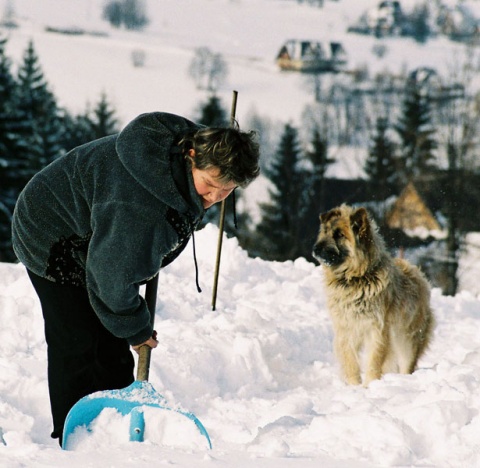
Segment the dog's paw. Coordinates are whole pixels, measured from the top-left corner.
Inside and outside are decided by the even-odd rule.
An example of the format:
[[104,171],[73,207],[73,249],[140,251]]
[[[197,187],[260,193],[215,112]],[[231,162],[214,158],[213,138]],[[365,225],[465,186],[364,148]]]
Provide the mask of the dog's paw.
[[345,378],[345,382],[349,385],[361,385],[362,383],[361,377],[359,376],[349,376]]

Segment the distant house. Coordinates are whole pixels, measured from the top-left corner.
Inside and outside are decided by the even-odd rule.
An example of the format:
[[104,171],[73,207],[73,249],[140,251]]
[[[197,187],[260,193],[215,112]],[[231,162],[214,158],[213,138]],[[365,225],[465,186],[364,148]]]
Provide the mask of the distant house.
[[444,84],[442,80],[435,69],[427,67],[420,67],[410,72],[407,81],[407,86],[415,86],[421,93],[428,94],[432,99],[439,100],[444,100],[458,98],[463,98],[465,95],[465,87],[460,83]]
[[347,31],[363,34],[373,34],[379,37],[394,35],[402,35],[404,32],[405,18],[399,1],[385,0],[380,2],[375,6],[368,9],[360,18],[356,24],[349,27]]
[[305,72],[334,72],[339,71],[347,64],[347,54],[341,43],[335,42],[323,42],[304,40],[297,40],[293,39],[285,42],[276,57],[276,61],[281,70],[291,70]]
[[377,7],[368,10],[367,15],[368,26],[374,31],[383,35],[387,35],[397,33],[399,33],[402,25],[403,17],[401,6],[399,1],[381,1]]
[[437,19],[437,24],[441,33],[446,35],[455,40],[471,40],[474,38],[478,38],[480,34],[480,21],[478,17],[478,11],[473,10],[469,5],[459,4],[455,6],[447,6],[443,4]]
[[429,231],[441,231],[440,225],[416,189],[412,182],[410,181],[401,193],[389,211],[386,215],[386,225],[392,229],[400,229],[403,231],[414,231],[418,229],[423,229]]

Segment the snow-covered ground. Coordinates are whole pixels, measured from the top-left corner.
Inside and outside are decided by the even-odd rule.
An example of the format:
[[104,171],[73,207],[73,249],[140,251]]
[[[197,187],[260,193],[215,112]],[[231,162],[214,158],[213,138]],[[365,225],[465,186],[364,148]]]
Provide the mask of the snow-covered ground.
[[[153,428],[144,443],[125,443],[125,424],[103,424],[101,441],[92,440],[87,450],[63,452],[49,436],[51,428],[46,377],[46,352],[40,306],[21,265],[0,264],[0,429],[5,445],[0,442],[0,467],[95,467],[159,466],[251,468],[421,466],[464,468],[480,466],[480,301],[465,291],[452,298],[433,291],[432,302],[438,320],[432,346],[412,376],[388,375],[368,388],[348,387],[341,382],[332,349],[332,331],[325,307],[321,268],[303,261],[279,263],[249,259],[233,239],[225,239],[216,311],[211,311],[211,290],[218,231],[210,225],[196,236],[202,294],[196,292],[191,246],[161,274],[156,321],[161,345],[153,352],[150,383],[172,403],[196,413],[211,435],[214,450],[179,447],[162,439]],[[346,34],[346,27],[376,0],[326,1],[323,10],[285,0],[147,0],[151,26],[143,33],[112,31],[99,17],[104,0],[12,0],[22,27],[9,33],[7,54],[18,63],[29,39],[33,40],[46,76],[61,104],[75,112],[81,112],[105,91],[116,108],[122,125],[143,111],[164,110],[194,118],[197,104],[206,98],[205,92],[197,89],[186,73],[196,47],[205,46],[222,54],[229,64],[229,77],[219,93],[228,109],[232,88],[239,91],[237,115],[241,125],[253,111],[278,122],[298,121],[304,106],[313,100],[301,75],[278,72],[273,60],[284,40],[294,37],[343,41],[353,67],[367,63],[373,72],[387,68],[395,72],[420,66],[433,66],[446,73],[464,49],[440,37],[421,46],[409,39],[387,39],[388,54],[380,60],[371,53],[375,38]],[[77,27],[109,35],[67,36],[44,32],[44,26]],[[148,54],[145,68],[133,68],[130,53],[139,47]],[[0,16],[7,1],[0,0]],[[473,250],[465,267],[475,259]]]
[[192,246],[160,274],[156,321],[160,344],[152,354],[150,382],[169,402],[194,412],[208,430],[213,444],[212,451],[195,441],[190,449],[184,446],[186,437],[179,436],[177,443],[161,437],[161,415],[152,416],[153,425],[144,443],[126,442],[128,425],[109,416],[77,451],[63,452],[49,436],[51,428],[46,377],[46,351],[40,305],[21,265],[0,264],[0,425],[6,445],[0,444],[0,466],[9,468],[32,467],[96,467],[159,466],[251,468],[334,467],[351,468],[388,466],[472,468],[480,464],[480,300],[467,293],[445,298],[434,289],[431,302],[438,322],[433,343],[414,374],[408,376],[389,374],[367,388],[347,386],[340,380],[338,365],[332,353],[332,329],[326,309],[322,283],[322,269],[303,260],[281,263],[250,259],[234,239],[224,239],[216,311],[210,310],[218,230],[210,225],[196,235],[202,294],[196,293]]
[[[19,61],[29,39],[33,40],[46,75],[61,103],[74,111],[84,111],[87,102],[96,103],[103,90],[113,100],[123,124],[144,111],[161,110],[193,116],[200,101],[205,99],[205,91],[197,90],[187,71],[196,47],[207,47],[223,56],[229,67],[228,78],[219,93],[228,109],[233,88],[239,91],[238,116],[240,123],[253,111],[284,123],[290,120],[298,122],[304,106],[314,100],[302,74],[280,72],[273,61],[285,40],[293,38],[343,42],[349,57],[348,67],[352,69],[368,65],[372,75],[387,69],[396,74],[420,66],[433,66],[446,75],[464,55],[463,46],[440,37],[422,45],[409,38],[386,38],[387,53],[381,60],[371,52],[378,39],[347,33],[347,28],[368,8],[377,4],[377,0],[326,0],[324,8],[313,8],[304,3],[300,5],[294,0],[155,0],[145,2],[151,23],[145,32],[124,32],[113,30],[101,18],[101,10],[104,0],[78,0],[67,2],[63,0],[11,0],[20,19],[21,29],[12,31],[7,51]],[[68,36],[44,32],[44,26],[81,28],[86,31],[107,33],[108,37],[90,35]],[[131,52],[140,48],[146,52],[146,67],[136,68],[132,66]],[[405,9],[414,4],[414,0],[404,0]],[[7,0],[0,0],[1,15]]]

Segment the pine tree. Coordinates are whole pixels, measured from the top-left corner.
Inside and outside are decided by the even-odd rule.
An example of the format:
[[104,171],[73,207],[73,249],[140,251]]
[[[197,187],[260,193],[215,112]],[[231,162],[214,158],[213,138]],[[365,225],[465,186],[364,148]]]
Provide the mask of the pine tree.
[[109,102],[105,93],[102,93],[99,101],[93,111],[88,106],[85,112],[75,116],[65,111],[63,119],[63,137],[62,146],[66,152],[76,147],[94,140],[100,138],[119,132],[117,117],[115,117],[116,112]]
[[23,57],[23,61],[20,66],[17,79],[19,88],[19,109],[22,113],[28,127],[28,142],[30,150],[29,159],[23,175],[25,183],[38,171],[62,154],[62,127],[59,110],[54,96],[50,91],[42,70],[32,41],[30,41]]
[[411,15],[410,16],[410,22],[412,26],[412,34],[415,40],[420,43],[426,43],[429,37],[431,32],[429,24],[430,10],[429,12],[428,2],[423,3],[415,6]]
[[76,147],[94,140],[96,137],[94,129],[94,122],[92,122],[89,111],[74,116],[67,111],[65,111],[63,119],[63,131],[62,146],[65,152],[67,152]]
[[4,204],[7,191],[11,185],[11,174],[15,169],[15,155],[17,147],[15,126],[14,122],[16,105],[15,101],[16,95],[16,83],[11,71],[11,62],[5,53],[5,49],[7,42],[6,38],[0,37],[0,191]]
[[282,261],[298,258],[299,254],[299,245],[298,241],[302,227],[299,221],[300,205],[302,198],[302,185],[304,181],[304,171],[300,169],[299,164],[301,153],[298,138],[298,130],[289,124],[285,124],[284,129],[276,156],[266,174],[272,184],[269,190],[270,199],[269,203],[260,203],[262,218],[257,227],[257,234],[259,238],[259,250],[258,255],[266,259]]
[[315,210],[320,213],[326,210],[325,189],[325,185],[326,172],[329,166],[335,162],[335,158],[328,158],[328,142],[327,138],[322,136],[318,127],[314,127],[311,143],[311,150],[306,152],[306,156],[310,161],[312,165],[312,169],[310,179],[308,185],[308,197],[312,202],[315,201]]
[[18,179],[18,172],[22,165],[22,156],[25,150],[19,137],[22,127],[22,120],[17,110],[16,92],[17,88],[16,82],[11,72],[11,63],[5,53],[5,49],[7,42],[6,38],[0,36],[0,261],[14,261],[15,257],[11,243],[11,217],[18,194],[23,185]]
[[369,151],[368,156],[365,162],[364,169],[370,182],[369,184],[372,200],[379,201],[383,201],[392,194],[394,182],[397,172],[395,153],[395,144],[388,137],[387,132],[389,127],[387,118],[379,117],[376,123],[376,132],[372,139]]
[[312,136],[309,147],[305,154],[306,158],[310,164],[306,164],[307,170],[302,170],[303,180],[299,187],[299,197],[298,222],[302,229],[302,233],[297,240],[297,256],[302,256],[313,261],[312,254],[312,246],[318,233],[318,215],[327,210],[326,173],[329,166],[335,162],[335,159],[328,156],[328,151],[329,147],[326,135],[323,135],[316,123],[312,131]]
[[146,12],[145,2],[141,0],[110,0],[104,5],[103,15],[104,19],[108,20],[112,26],[119,28],[123,25],[126,29],[133,30],[141,30],[148,25],[148,18]]
[[222,107],[220,99],[214,94],[209,97],[206,103],[200,105],[200,114],[198,122],[209,127],[223,127],[228,125],[228,122],[225,109]]
[[121,1],[110,1],[105,4],[103,12],[103,18],[109,21],[113,27],[120,28],[123,22],[123,7]]
[[91,121],[94,135],[94,138],[99,138],[117,133],[119,131],[117,118],[115,116],[116,111],[110,104],[105,93],[102,93],[100,100],[93,111],[94,117]]
[[432,122],[431,101],[429,95],[424,90],[417,86],[413,85],[408,87],[402,107],[403,109],[395,129],[400,138],[402,151],[400,157],[404,179],[409,180],[413,177],[426,173],[433,167],[433,162],[435,158],[434,151],[437,146],[434,136],[435,130]]
[[123,0],[123,21],[126,29],[133,30],[141,30],[145,28],[149,23],[146,12],[146,6],[144,0]]

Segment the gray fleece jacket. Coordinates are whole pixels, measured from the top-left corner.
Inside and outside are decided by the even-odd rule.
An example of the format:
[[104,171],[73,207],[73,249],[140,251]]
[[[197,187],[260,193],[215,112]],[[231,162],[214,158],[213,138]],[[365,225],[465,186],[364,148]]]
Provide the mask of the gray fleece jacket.
[[19,197],[13,217],[13,246],[18,259],[35,274],[61,284],[79,285],[86,288],[92,305],[104,326],[114,335],[126,339],[133,345],[146,341],[152,334],[149,313],[144,300],[139,293],[139,286],[180,254],[204,214],[202,203],[195,189],[189,161],[182,157],[176,145],[185,132],[200,127],[181,117],[165,113],[149,113],[138,116],[118,134],[106,137],[78,147],[52,163],[36,175],[27,185]]

